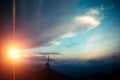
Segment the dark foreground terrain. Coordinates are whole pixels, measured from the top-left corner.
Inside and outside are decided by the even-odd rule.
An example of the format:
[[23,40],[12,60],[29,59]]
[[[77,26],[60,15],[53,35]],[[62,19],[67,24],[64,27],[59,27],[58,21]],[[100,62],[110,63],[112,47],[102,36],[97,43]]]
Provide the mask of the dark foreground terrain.
[[[53,69],[48,66],[45,66],[45,67],[39,70],[33,71],[30,69],[25,69],[21,71],[16,71],[16,80],[120,80],[120,69],[116,69],[113,71],[109,73],[105,73],[107,74],[101,72],[97,72],[90,75],[84,76],[78,74],[79,76],[79,78],[72,78],[58,71]],[[12,72],[8,72],[10,73],[7,72],[6,74],[3,75],[3,73],[0,74],[2,75],[0,80],[12,80],[12,75],[13,77]],[[76,74],[78,73],[73,73]]]

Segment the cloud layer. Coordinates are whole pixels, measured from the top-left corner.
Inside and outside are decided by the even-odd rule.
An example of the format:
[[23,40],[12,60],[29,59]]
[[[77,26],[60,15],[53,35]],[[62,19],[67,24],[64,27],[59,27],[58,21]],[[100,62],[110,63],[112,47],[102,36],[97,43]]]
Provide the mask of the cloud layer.
[[[85,14],[74,15],[74,18],[73,16],[69,22],[68,18],[71,16],[66,17],[64,16],[71,15],[70,11],[71,12],[73,10],[69,9],[74,7],[70,5],[72,4],[73,5],[78,1],[74,1],[69,3],[64,4],[58,1],[56,4],[59,4],[57,5],[53,5],[51,1],[47,7],[47,2],[45,1],[35,1],[33,4],[31,1],[27,1],[21,0],[23,1],[19,1],[19,5],[17,6],[18,10],[17,22],[18,29],[17,30],[17,35],[21,37],[17,37],[17,39],[23,41],[25,44],[26,42],[26,48],[31,48],[43,46],[55,46],[60,45],[60,44],[64,39],[73,37],[79,33],[84,32],[86,32],[96,27],[101,23],[100,16],[101,8],[95,8],[87,9],[89,10],[83,13]],[[63,6],[60,5],[61,3]],[[52,8],[55,7],[54,9]],[[58,11],[53,11],[56,10]],[[31,7],[33,8],[30,8]]]

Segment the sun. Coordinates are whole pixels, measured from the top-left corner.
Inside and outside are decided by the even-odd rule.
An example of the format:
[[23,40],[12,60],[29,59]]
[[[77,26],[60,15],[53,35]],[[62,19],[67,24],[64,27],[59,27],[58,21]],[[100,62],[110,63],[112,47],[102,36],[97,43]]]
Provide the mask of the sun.
[[11,48],[13,49],[10,49],[10,58],[15,59],[19,58],[20,57],[19,50],[15,48]]

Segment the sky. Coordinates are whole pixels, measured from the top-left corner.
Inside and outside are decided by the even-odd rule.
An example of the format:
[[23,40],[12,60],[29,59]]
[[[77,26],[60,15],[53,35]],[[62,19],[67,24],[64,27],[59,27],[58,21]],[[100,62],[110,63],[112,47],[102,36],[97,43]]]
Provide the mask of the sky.
[[[75,78],[84,77],[86,78],[86,75],[92,74],[97,72],[108,73],[113,73],[113,71],[119,71],[120,65],[120,21],[120,11],[119,7],[120,3],[120,0],[16,0],[16,31],[15,38],[16,48],[20,54],[24,56],[23,58],[16,60],[20,65],[22,61],[22,64],[20,67],[24,67],[28,69],[33,68],[30,70],[34,70],[39,69],[43,67],[47,60],[46,55],[50,54],[50,60],[51,68],[64,74]],[[10,56],[5,54],[9,54],[8,49],[12,47],[13,30],[12,15],[12,0],[0,0],[0,52],[1,57],[0,59],[4,58],[3,60],[7,61],[10,65],[10,61],[7,57]],[[7,65],[6,70],[10,70]],[[2,53],[1,51],[2,49],[3,51]],[[36,67],[33,66],[35,65]]]
[[[120,28],[119,24],[120,26],[119,20],[120,22],[119,0],[17,0],[16,3],[16,41],[21,44],[23,48],[22,50],[22,54],[27,55],[38,56],[47,53],[53,54],[52,56],[53,58],[72,59],[82,59],[86,60],[91,59],[102,58],[107,56],[116,55],[120,52],[120,33],[119,35]],[[54,54],[56,53],[57,55]]]
[[16,10],[17,10],[16,17],[16,31],[17,39],[22,40],[20,41],[26,43],[24,44],[25,48],[23,52],[27,54],[28,55],[40,55],[40,53],[54,53],[52,52],[61,53],[58,55],[52,55],[56,58],[68,58],[87,59],[98,58],[107,56],[111,55],[115,55],[112,53],[119,52],[120,44],[119,45],[120,38],[119,29],[120,31],[119,22],[119,5],[116,1],[112,0],[99,0],[101,1],[93,0],[50,0],[37,0],[33,1],[27,0],[18,0],[16,4],[17,5]]

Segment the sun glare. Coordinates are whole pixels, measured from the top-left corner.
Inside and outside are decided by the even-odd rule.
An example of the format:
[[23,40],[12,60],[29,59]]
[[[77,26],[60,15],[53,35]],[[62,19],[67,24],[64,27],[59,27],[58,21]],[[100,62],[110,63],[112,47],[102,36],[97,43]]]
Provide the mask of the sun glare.
[[20,57],[19,52],[17,49],[13,48],[10,50],[10,56],[12,59],[16,59]]

